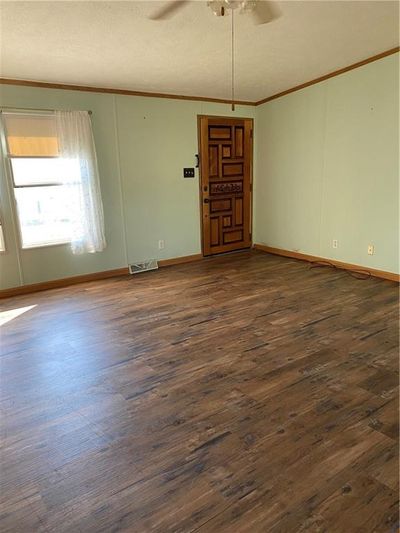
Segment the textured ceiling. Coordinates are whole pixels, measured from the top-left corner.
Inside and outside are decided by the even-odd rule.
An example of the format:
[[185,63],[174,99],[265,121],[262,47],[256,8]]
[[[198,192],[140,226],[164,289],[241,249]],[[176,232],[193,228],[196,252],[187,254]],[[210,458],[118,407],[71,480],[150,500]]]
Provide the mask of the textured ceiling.
[[[1,1],[1,76],[6,77],[58,83],[63,83],[220,98],[230,98],[230,17],[215,17],[204,1],[198,0],[190,3],[171,19],[163,22],[150,20],[149,15],[165,2],[152,1],[106,2],[77,1],[27,2]],[[399,38],[398,23],[399,3],[386,1],[299,1],[278,2],[283,15],[270,24],[255,26],[248,15],[236,15],[236,95],[238,99],[255,101],[271,95],[397,46]]]

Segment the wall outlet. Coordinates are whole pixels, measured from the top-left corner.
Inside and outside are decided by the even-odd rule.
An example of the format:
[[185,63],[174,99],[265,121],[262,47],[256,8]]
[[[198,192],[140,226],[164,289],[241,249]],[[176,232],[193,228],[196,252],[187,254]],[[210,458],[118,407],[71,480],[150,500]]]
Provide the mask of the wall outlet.
[[333,239],[332,243],[332,247],[335,249],[339,248],[338,247],[338,240],[334,239]]
[[374,245],[370,244],[368,246],[368,255],[374,255]]
[[165,244],[164,240],[159,240],[158,243],[158,249],[160,250],[164,249],[165,245]]

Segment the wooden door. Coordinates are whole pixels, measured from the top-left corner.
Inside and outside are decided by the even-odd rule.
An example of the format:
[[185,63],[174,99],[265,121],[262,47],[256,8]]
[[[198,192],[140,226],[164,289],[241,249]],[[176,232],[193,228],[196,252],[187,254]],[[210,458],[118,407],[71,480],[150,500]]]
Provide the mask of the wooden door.
[[200,116],[199,121],[199,139],[200,161],[200,192],[202,227],[203,255],[210,255],[251,247],[251,198],[252,176],[252,139],[253,123],[252,119],[221,118]]

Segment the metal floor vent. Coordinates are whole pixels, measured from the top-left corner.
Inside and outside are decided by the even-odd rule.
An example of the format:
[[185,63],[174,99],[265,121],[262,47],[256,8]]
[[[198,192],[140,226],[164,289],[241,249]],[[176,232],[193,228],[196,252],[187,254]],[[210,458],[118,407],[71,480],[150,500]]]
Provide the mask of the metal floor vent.
[[132,264],[129,265],[129,270],[130,274],[135,274],[139,273],[158,269],[158,264],[157,260],[153,259],[149,260],[148,260]]

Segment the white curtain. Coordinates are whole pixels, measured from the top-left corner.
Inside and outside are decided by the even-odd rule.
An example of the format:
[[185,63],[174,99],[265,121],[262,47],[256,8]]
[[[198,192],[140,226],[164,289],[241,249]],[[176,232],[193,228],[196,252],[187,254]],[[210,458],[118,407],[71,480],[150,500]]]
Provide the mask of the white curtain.
[[65,160],[64,167],[66,171],[63,177],[64,184],[68,189],[67,193],[71,199],[71,246],[73,254],[101,252],[106,246],[104,228],[104,217],[96,154],[89,112],[83,111],[56,111],[56,124],[58,140],[59,156]]

